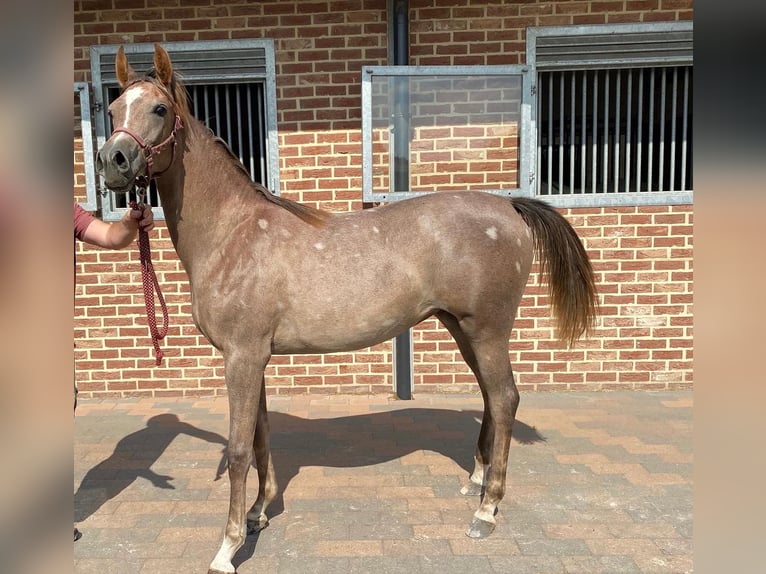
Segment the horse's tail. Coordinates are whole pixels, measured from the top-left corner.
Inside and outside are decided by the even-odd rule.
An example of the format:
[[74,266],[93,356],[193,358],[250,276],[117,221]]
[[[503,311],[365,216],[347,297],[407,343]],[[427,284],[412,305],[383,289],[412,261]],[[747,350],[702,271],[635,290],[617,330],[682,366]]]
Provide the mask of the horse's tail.
[[587,335],[593,326],[597,312],[597,297],[594,277],[590,261],[580,239],[568,221],[551,206],[537,199],[516,197],[512,199],[514,207],[532,231],[542,280],[547,282],[549,295],[558,330],[557,337],[570,346],[584,334]]

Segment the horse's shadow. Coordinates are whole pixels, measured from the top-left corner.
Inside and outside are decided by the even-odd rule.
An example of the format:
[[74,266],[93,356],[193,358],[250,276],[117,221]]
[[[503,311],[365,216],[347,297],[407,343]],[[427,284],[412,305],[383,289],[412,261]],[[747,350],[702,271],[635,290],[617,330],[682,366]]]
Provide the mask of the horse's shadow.
[[[283,492],[302,467],[313,466],[336,468],[353,468],[388,463],[420,450],[435,452],[457,463],[467,474],[473,471],[475,449],[481,423],[482,413],[478,411],[419,408],[406,408],[367,414],[317,419],[307,419],[280,412],[269,412],[271,451],[279,492],[267,510],[270,520],[284,511]],[[513,440],[522,444],[530,444],[547,440],[536,429],[517,420],[514,426]],[[254,553],[260,532],[249,536],[234,558],[233,562],[236,567],[249,559]]]
[[[283,493],[302,467],[313,466],[336,468],[353,468],[390,463],[416,451],[432,451],[452,460],[469,474],[473,469],[473,457],[482,417],[479,411],[424,408],[403,408],[364,414],[315,419],[304,418],[280,412],[269,412],[271,451],[279,490],[277,496],[266,511],[270,519],[284,512]],[[226,447],[227,440],[219,434],[201,429],[181,421],[175,414],[160,414],[149,419],[145,428],[127,435],[118,442],[110,456],[86,472],[74,496],[75,522],[81,522],[96,512],[102,505],[118,495],[141,477],[147,479],[155,488],[174,489],[172,476],[158,474],[151,469],[176,436],[184,434]],[[518,420],[514,426],[513,438],[517,443],[530,444],[547,440],[537,430]],[[259,533],[247,537],[245,545],[234,556],[235,567],[253,556]],[[226,468],[225,447],[222,456],[213,480],[217,480]],[[249,481],[258,480],[254,468]]]
[[137,478],[144,478],[151,482],[154,487],[164,489],[175,489],[172,476],[158,474],[150,468],[160,457],[175,437],[184,434],[221,445],[223,450],[227,443],[224,437],[216,433],[203,430],[182,421],[174,414],[160,414],[150,418],[145,428],[127,435],[116,444],[113,453],[107,458],[90,469],[83,478],[74,496],[75,522],[82,522],[97,511],[102,505],[115,497],[135,482]]

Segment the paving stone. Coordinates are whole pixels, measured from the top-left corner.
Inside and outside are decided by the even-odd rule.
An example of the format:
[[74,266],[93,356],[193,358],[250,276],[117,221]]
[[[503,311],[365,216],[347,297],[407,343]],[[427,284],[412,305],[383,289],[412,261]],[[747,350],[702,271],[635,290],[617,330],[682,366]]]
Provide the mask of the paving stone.
[[492,572],[507,574],[508,573],[523,573],[536,574],[540,573],[551,574],[561,574],[565,573],[565,569],[560,557],[554,556],[490,556],[488,559]]
[[[280,491],[269,511],[270,527],[249,537],[233,559],[239,574],[262,573],[462,573],[466,572],[563,573],[676,573],[693,571],[692,392],[645,392],[531,393],[523,395],[509,457],[506,499],[500,504],[495,532],[486,540],[468,539],[464,533],[480,498],[459,495],[471,471],[482,411],[480,395],[417,395],[413,401],[397,401],[383,395],[269,397],[272,453]],[[84,537],[74,545],[74,572],[124,574],[204,573],[221,542],[230,490],[223,456],[228,428],[228,400],[219,397],[187,399],[82,400],[76,412],[74,456],[75,517]],[[249,502],[257,495],[257,473],[248,475]]]

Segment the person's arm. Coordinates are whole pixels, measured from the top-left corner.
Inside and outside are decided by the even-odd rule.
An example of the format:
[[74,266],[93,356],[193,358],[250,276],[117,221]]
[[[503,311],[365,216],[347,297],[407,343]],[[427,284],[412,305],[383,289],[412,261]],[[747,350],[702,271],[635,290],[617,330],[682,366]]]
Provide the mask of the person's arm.
[[82,240],[90,244],[110,249],[121,249],[130,244],[136,238],[139,227],[149,232],[155,226],[150,205],[144,205],[142,210],[128,210],[119,222],[109,223],[96,219],[89,224],[82,236]]

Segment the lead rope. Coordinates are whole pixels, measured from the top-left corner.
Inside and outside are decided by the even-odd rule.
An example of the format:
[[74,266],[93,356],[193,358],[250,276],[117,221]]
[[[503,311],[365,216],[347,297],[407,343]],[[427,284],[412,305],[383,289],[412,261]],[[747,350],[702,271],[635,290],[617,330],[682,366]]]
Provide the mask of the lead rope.
[[[137,241],[139,248],[144,296],[147,313],[147,320],[155,352],[156,365],[160,365],[164,355],[159,346],[159,341],[165,338],[167,334],[169,321],[167,308],[152,263],[148,232],[143,229],[139,228]],[[163,320],[163,327],[159,331],[157,327],[155,308],[155,290],[162,310]],[[129,205],[133,210],[142,210],[144,190],[139,190],[138,196],[141,202],[131,201]]]

